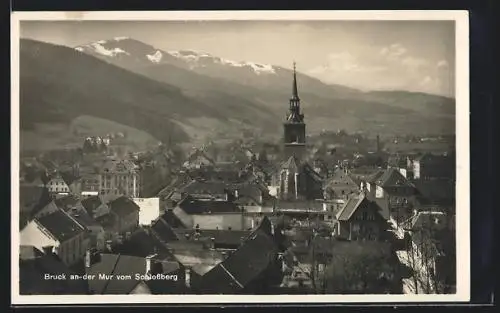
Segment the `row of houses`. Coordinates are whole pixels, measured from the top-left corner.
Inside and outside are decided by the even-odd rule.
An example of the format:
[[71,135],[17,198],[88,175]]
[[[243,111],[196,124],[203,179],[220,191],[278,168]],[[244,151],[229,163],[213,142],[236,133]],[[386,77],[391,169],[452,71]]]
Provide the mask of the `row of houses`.
[[65,197],[53,200],[32,215],[20,232],[20,239],[21,245],[32,246],[40,250],[49,248],[60,257],[65,264],[72,265],[82,260],[85,251],[90,248],[95,248],[101,250],[105,248],[106,242],[118,242],[123,240],[139,226],[139,215],[140,207],[127,197],[121,197],[107,203],[103,202],[97,197],[93,197],[82,200],[70,195]]

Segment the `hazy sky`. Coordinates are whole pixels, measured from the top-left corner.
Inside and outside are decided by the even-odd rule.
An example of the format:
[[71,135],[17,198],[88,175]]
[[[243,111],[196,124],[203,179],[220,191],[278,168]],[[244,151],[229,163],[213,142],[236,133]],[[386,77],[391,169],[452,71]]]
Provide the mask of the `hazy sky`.
[[68,22],[24,21],[21,25],[21,37],[35,39],[70,46],[75,46],[102,39],[107,39],[119,36],[127,36],[144,42],[164,50],[196,49],[218,56],[237,61],[250,61],[281,66],[290,68],[294,59],[297,63],[297,70],[320,79],[325,82],[345,85],[365,90],[388,89],[397,89],[428,92],[454,97],[455,63],[455,26],[453,21],[256,21],[144,22],[102,21]]

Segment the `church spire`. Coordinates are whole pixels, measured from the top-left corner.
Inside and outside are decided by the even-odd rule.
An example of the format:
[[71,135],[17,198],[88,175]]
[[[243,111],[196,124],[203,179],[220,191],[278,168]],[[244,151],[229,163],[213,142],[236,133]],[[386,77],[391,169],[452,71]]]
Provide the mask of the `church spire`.
[[296,64],[294,60],[293,65],[293,90],[292,99],[297,100],[299,100],[298,93],[297,83],[296,74]]
[[304,118],[303,114],[301,114],[300,109],[300,100],[298,94],[297,82],[296,75],[296,64],[297,63],[293,62],[293,84],[292,97],[290,98],[289,105],[289,111],[287,115],[287,121],[289,122],[302,123]]

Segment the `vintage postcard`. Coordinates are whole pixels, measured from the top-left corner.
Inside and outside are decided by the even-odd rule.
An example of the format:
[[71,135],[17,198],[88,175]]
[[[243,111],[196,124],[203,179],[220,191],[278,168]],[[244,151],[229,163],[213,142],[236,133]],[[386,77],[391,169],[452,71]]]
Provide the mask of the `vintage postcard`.
[[201,11],[195,12],[13,12],[12,17],[12,300],[13,304],[212,303],[282,303],[453,302],[469,300],[469,58],[468,15],[466,11]]

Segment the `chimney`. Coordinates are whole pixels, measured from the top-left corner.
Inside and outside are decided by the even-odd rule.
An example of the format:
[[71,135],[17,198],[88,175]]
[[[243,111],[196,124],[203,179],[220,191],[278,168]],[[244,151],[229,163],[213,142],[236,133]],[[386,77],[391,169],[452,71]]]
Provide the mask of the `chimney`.
[[295,198],[298,199],[298,175],[300,174],[296,173],[294,175],[295,192]]
[[92,264],[91,263],[91,253],[90,249],[87,249],[85,255],[85,268],[90,268]]
[[152,263],[155,262],[151,260],[157,256],[156,254],[152,254],[154,255],[150,255],[146,256],[145,261],[146,259],[146,266],[145,273],[147,274],[152,272]]
[[191,270],[190,268],[186,268],[185,271],[185,283],[186,287],[190,288],[191,286],[191,278],[190,276]]
[[215,249],[215,238],[213,237],[211,237],[211,241],[210,242],[211,246],[210,247],[211,249]]
[[106,249],[108,252],[112,252],[112,242],[111,240],[107,240],[105,244]]
[[53,248],[55,247],[51,246],[43,246],[42,249],[45,255],[51,255],[53,252]]
[[377,144],[376,148],[378,154],[380,151],[380,137],[381,136],[377,135],[376,140],[376,146]]
[[282,261],[281,262],[281,268],[283,273],[287,266],[286,265],[286,264],[285,260],[284,255],[283,253],[279,253],[278,256],[278,260]]

